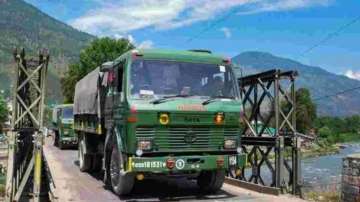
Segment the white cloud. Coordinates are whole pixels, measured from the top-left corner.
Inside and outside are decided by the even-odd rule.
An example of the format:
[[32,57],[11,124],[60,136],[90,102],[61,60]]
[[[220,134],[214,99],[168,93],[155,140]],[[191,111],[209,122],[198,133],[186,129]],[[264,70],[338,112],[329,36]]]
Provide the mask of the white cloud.
[[334,0],[259,0],[252,4],[250,4],[248,9],[238,12],[238,14],[243,15],[247,15],[259,13],[264,12],[285,11],[316,6],[327,6]]
[[225,0],[140,0],[136,1],[132,0],[126,0],[122,1],[114,0],[106,0],[102,1],[96,0],[92,0],[98,6],[89,11],[84,15],[69,22],[74,27],[87,32],[98,35],[106,35],[123,34],[131,31],[145,28],[164,29],[171,29],[190,25],[194,23],[211,19],[224,13],[236,7],[238,13],[243,15],[263,12],[289,10],[319,5],[324,6],[328,4],[331,0]]
[[360,80],[360,71],[347,70],[345,73],[345,77],[346,76],[352,79]]
[[231,30],[230,29],[226,27],[223,27],[219,30],[223,32],[226,38],[231,38],[232,34]]
[[114,34],[112,37],[116,39],[122,39],[122,38],[126,39],[136,47],[142,49],[148,49],[153,48],[154,44],[154,42],[150,40],[145,40],[139,43],[136,40],[131,34],[127,35]]
[[146,40],[142,42],[138,45],[137,44],[137,48],[142,49],[148,49],[152,48],[154,44],[153,41],[149,40]]

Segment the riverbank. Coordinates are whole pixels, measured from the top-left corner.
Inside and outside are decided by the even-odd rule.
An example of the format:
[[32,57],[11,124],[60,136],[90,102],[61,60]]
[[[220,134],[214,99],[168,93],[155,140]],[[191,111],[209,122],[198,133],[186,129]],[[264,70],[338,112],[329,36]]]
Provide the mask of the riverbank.
[[303,189],[302,189],[305,199],[311,201],[317,201],[321,202],[326,201],[332,202],[339,201],[340,195],[341,182],[342,164],[342,159],[348,155],[356,153],[360,153],[360,142],[353,142],[351,143],[344,143],[338,144],[331,146],[332,148],[327,152],[332,152],[336,147],[335,153],[331,154],[323,155],[326,151],[323,150],[323,148],[319,148],[313,147],[314,153],[307,151],[307,153],[311,155],[316,155],[313,157],[303,158],[302,165]]
[[307,148],[303,148],[302,151],[302,158],[310,158],[322,156],[326,155],[330,155],[339,153],[342,148],[343,148],[342,144],[336,143],[338,144],[330,144],[332,145],[324,144],[319,144],[315,143],[313,144]]
[[347,141],[343,141],[335,143],[330,143],[327,141],[320,141],[309,146],[309,147],[301,149],[302,154],[302,158],[309,158],[322,156],[327,155],[337,154],[343,149],[352,144],[358,144],[360,143],[360,139],[357,137],[358,138],[354,138],[351,136],[347,138],[343,138]]
[[305,200],[309,201],[322,202],[336,202],[340,201],[340,193],[336,192],[317,192],[313,191],[315,192],[310,192],[305,194]]

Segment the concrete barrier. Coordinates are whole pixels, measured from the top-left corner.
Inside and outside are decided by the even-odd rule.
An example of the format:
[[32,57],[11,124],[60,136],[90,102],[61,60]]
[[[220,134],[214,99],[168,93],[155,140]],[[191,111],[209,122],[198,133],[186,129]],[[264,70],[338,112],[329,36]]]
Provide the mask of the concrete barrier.
[[342,178],[341,197],[341,201],[344,202],[360,202],[360,154],[353,154],[343,158]]

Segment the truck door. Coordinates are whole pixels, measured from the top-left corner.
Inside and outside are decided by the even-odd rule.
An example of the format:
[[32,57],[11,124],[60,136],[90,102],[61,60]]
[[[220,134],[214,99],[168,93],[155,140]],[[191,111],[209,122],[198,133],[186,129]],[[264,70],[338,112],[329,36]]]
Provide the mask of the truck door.
[[121,125],[125,123],[125,115],[124,117],[125,104],[124,99],[125,101],[124,87],[123,82],[124,84],[124,74],[125,64],[125,60],[124,60],[119,63],[119,65],[115,68],[116,70],[116,77],[115,81],[116,91],[114,95],[115,96],[114,99],[115,100],[114,105],[114,120]]
[[105,120],[105,127],[109,129],[114,127],[115,125],[124,123],[123,122],[124,98],[123,76],[124,68],[125,61],[124,61],[113,67],[113,69],[108,72],[107,81],[107,90],[105,104],[105,114],[104,112]]

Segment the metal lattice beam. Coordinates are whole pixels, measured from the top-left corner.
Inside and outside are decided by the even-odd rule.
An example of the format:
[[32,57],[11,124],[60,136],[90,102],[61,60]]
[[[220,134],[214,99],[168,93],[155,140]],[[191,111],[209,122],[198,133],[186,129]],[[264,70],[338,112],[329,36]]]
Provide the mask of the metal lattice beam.
[[[299,193],[300,181],[300,155],[299,142],[296,130],[296,110],[295,87],[295,79],[297,75],[296,71],[283,71],[276,69],[244,77],[238,80],[242,98],[243,109],[242,118],[244,125],[241,141],[243,152],[247,154],[249,163],[252,169],[242,168],[241,175],[232,177],[248,182],[265,186],[279,188],[285,191],[289,191],[294,194]],[[271,176],[270,182],[265,182],[262,169],[268,169]],[[285,156],[285,149],[290,149],[292,154],[288,157]],[[274,128],[273,134],[266,130],[270,128]]]
[[[5,197],[6,201],[19,201],[24,195],[25,188],[31,190],[34,201],[39,201],[41,180],[42,161],[43,127],[44,105],[46,90],[46,80],[49,57],[47,51],[41,51],[37,59],[26,59],[24,49],[20,52],[14,50],[14,58],[16,63],[15,76],[15,87],[13,90],[13,106],[11,127],[11,131],[9,135],[9,145],[8,164],[6,184],[6,190]],[[27,188],[33,183],[33,189]]]

